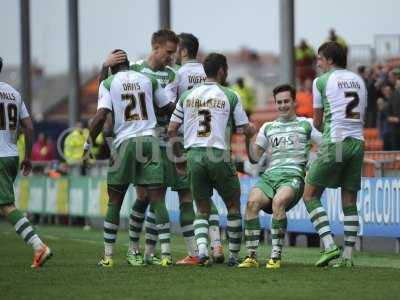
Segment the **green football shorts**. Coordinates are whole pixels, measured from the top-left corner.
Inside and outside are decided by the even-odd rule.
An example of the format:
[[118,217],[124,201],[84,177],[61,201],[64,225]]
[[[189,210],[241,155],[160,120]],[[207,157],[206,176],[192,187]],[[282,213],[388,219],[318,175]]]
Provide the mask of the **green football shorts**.
[[134,185],[155,185],[163,183],[163,169],[160,160],[160,150],[158,139],[152,136],[145,136],[143,137],[131,138],[123,142],[117,149],[110,161],[110,165],[108,171],[107,181],[109,185],[123,185],[132,183]]
[[213,192],[213,188],[215,188],[224,201],[229,201],[235,193],[240,192],[240,184],[235,167],[230,160],[230,153],[226,151],[214,148],[190,148],[187,153],[187,161],[189,177],[190,187],[194,200],[207,201],[211,198]]
[[166,187],[170,187],[174,191],[184,190],[190,188],[189,180],[189,176],[187,175],[182,176],[177,173],[175,164],[168,158],[167,151],[171,150],[170,157],[172,157],[172,149],[168,149],[165,147],[160,147],[161,155],[161,161],[163,169],[164,176],[163,183]]
[[364,153],[364,142],[354,138],[346,138],[342,143],[329,143],[320,145],[317,154],[317,159],[312,163],[309,171],[306,177],[306,183],[316,186],[327,188],[335,188],[340,187],[347,190],[357,192],[361,186],[361,175]]
[[19,161],[19,157],[0,157],[0,205],[6,205],[13,204],[15,201],[14,193],[13,184],[18,172]]
[[262,175],[260,179],[255,185],[255,187],[259,188],[267,197],[273,201],[274,196],[281,187],[286,186],[290,187],[293,191],[295,196],[290,203],[286,208],[286,212],[287,211],[294,207],[302,197],[304,189],[304,180],[302,177],[288,173],[278,172],[270,172],[270,173]]

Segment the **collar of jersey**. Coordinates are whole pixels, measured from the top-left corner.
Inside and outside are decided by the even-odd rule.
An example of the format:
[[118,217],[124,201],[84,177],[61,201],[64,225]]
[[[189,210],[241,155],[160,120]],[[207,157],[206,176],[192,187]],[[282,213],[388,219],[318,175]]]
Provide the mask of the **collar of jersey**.
[[278,121],[282,123],[287,123],[295,120],[297,117],[295,114],[294,116],[289,119],[286,121],[281,117],[278,117],[277,120]]

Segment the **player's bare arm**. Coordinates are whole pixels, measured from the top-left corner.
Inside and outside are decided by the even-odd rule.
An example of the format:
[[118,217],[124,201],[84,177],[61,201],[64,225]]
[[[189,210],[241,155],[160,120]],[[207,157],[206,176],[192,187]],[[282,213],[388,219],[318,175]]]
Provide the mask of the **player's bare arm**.
[[32,121],[30,117],[25,118],[21,119],[21,126],[25,136],[25,159],[21,162],[21,166],[22,174],[25,176],[29,175],[30,172],[32,168],[31,161],[32,145],[34,130]]
[[[90,131],[89,136],[90,140],[88,141],[94,141],[97,137],[101,131],[107,119],[107,116],[110,112],[111,111],[105,108],[100,108],[96,113],[90,126]],[[89,149],[85,149],[86,152]]]
[[318,131],[322,132],[323,130],[323,109],[319,108],[314,108],[313,117],[313,122],[314,126]]

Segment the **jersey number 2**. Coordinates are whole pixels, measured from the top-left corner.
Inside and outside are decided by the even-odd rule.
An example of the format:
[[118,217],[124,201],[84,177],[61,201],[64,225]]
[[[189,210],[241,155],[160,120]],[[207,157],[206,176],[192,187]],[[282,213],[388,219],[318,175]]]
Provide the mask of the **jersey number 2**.
[[354,112],[353,109],[358,106],[359,102],[359,97],[357,93],[355,92],[345,92],[345,98],[347,99],[351,99],[349,103],[347,104],[346,109],[346,119],[360,119],[360,113],[358,112]]
[[15,104],[11,103],[6,106],[5,103],[0,103],[0,130],[5,130],[7,129],[6,122],[6,112],[8,116],[8,130],[15,130],[17,126],[17,120],[18,122],[17,113],[17,107]]
[[125,109],[124,113],[125,121],[146,120],[148,119],[147,109],[146,104],[145,97],[145,93],[143,92],[139,92],[138,95],[141,114],[141,117],[139,114],[131,112],[136,108],[137,104],[137,98],[132,94],[122,94],[121,96],[122,100],[126,100],[129,101],[129,102]]

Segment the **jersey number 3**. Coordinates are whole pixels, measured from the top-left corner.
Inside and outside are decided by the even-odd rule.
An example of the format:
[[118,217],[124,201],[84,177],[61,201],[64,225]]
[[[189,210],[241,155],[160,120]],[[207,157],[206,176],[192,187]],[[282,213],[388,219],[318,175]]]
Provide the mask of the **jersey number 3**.
[[199,123],[199,127],[201,126],[202,128],[198,130],[197,136],[200,137],[207,137],[210,135],[211,131],[211,114],[209,110],[207,109],[201,109],[198,111],[198,115],[203,118],[201,119]]
[[346,119],[360,119],[360,113],[358,112],[354,112],[353,109],[358,106],[359,102],[359,97],[357,93],[355,92],[345,92],[345,98],[350,100],[346,107]]
[[[129,102],[125,109],[124,114],[125,121],[146,120],[148,120],[147,107],[146,108],[145,93],[143,92],[139,92],[138,95],[139,101],[137,101],[137,98],[132,94],[122,94],[121,96],[122,100],[125,100],[130,101]],[[137,102],[139,102],[141,116],[137,113],[133,113],[137,105]]]
[[[15,104],[11,103],[7,105],[4,104],[6,103],[0,103],[0,130],[7,130],[5,129],[11,130],[15,130],[17,126],[17,120],[18,122],[17,113],[17,107]],[[6,118],[6,113],[8,116],[8,127],[7,129]]]

